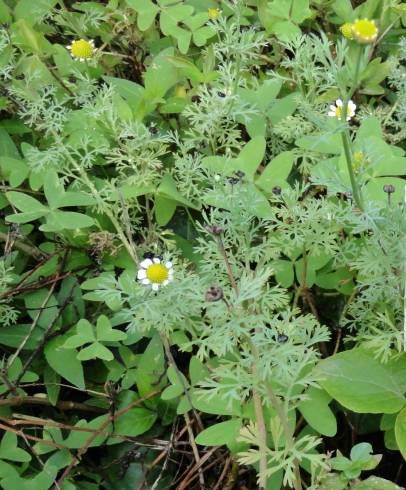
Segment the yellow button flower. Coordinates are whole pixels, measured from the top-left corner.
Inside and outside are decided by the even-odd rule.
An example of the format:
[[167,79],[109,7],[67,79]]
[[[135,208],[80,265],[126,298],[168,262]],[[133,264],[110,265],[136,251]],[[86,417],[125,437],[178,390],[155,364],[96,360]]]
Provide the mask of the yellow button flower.
[[214,20],[215,20],[220,16],[221,12],[221,10],[217,8],[210,8],[209,7],[208,12],[209,19]]
[[344,23],[340,28],[340,30],[343,36],[348,39],[352,40],[354,39],[353,30],[353,24],[349,23]]
[[[328,113],[329,117],[336,117],[336,118],[341,120],[342,112],[343,101],[341,99],[337,99],[335,105],[330,105],[330,109]],[[347,115],[346,120],[349,121],[355,114],[356,104],[351,100],[348,101],[347,110]]]
[[168,262],[162,263],[160,259],[156,258],[150,259],[149,258],[144,260],[140,264],[140,268],[137,274],[137,278],[142,284],[147,285],[151,285],[153,290],[156,291],[162,286],[166,286],[170,282],[173,280],[173,272],[172,263]]
[[359,42],[365,44],[372,43],[377,38],[378,34],[378,28],[374,20],[370,20],[366,18],[364,19],[356,20],[352,25],[352,32],[355,39]]
[[70,51],[73,58],[82,62],[93,57],[95,51],[94,40],[87,41],[83,39],[78,40],[74,41],[66,47]]

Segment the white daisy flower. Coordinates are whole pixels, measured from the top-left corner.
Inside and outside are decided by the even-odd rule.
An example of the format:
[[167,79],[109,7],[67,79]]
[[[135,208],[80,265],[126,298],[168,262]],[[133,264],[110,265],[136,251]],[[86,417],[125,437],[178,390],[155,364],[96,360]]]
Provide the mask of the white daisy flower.
[[[335,105],[330,105],[330,109],[328,113],[328,116],[332,117],[336,117],[337,119],[341,119],[343,102],[341,99],[337,99]],[[347,115],[346,120],[348,121],[355,115],[356,105],[352,100],[348,100],[347,111]]]
[[82,62],[83,62],[93,57],[95,52],[95,47],[93,39],[88,41],[83,39],[72,41],[71,45],[66,46],[70,52],[73,58]]
[[172,262],[167,262],[163,263],[160,259],[156,258],[151,259],[147,258],[140,263],[140,267],[137,274],[137,278],[142,284],[147,285],[152,285],[152,290],[157,291],[160,286],[165,286],[173,280],[173,271]]

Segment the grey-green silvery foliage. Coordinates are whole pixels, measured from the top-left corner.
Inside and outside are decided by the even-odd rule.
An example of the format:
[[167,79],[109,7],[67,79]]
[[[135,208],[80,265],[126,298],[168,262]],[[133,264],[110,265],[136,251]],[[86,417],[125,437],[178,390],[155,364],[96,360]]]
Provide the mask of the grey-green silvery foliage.
[[[14,253],[10,256],[6,257],[0,257],[0,293],[5,292],[11,285],[14,282],[15,278],[13,275],[14,268],[11,264],[13,258],[18,254]],[[10,303],[9,305],[9,300],[6,298],[0,301],[0,326],[9,326],[14,324],[18,320],[19,313]]]
[[273,73],[275,76],[292,83],[297,87],[304,98],[313,103],[316,98],[327,90],[337,86],[337,77],[344,64],[347,51],[345,41],[339,40],[334,44],[335,50],[335,56],[331,53],[333,43],[329,41],[324,33],[320,33],[320,36],[312,35],[301,35],[288,42],[283,42],[279,41],[283,49],[291,53],[291,56],[284,56],[281,62],[281,67],[285,68],[289,75],[282,75],[278,72]]
[[267,242],[273,250],[283,251],[284,255],[306,253],[311,250],[312,255],[319,255],[323,253],[334,255],[340,250],[340,240],[337,233],[340,229],[339,221],[340,217],[347,216],[348,212],[344,204],[337,204],[324,198],[300,197],[303,191],[297,188],[293,190],[286,189],[274,200],[281,205],[272,207],[272,218],[267,220],[267,227],[268,233]]
[[[350,334],[349,338],[353,339],[372,348],[381,359],[387,360],[393,351],[403,352],[404,291],[406,278],[405,266],[406,262],[406,254],[404,245],[406,237],[406,224],[404,207],[392,205],[380,210],[380,216],[372,220],[367,221],[368,228],[357,241],[347,242],[346,246],[342,252],[345,259],[357,273],[357,286],[352,299],[348,306],[342,319],[342,325],[349,328]],[[359,221],[366,221],[365,218],[357,217]]]

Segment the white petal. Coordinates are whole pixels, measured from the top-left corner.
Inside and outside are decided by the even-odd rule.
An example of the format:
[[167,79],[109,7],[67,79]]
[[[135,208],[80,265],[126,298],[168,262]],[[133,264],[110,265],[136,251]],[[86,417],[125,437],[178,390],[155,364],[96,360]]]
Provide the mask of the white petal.
[[160,264],[161,261],[159,260],[161,259],[155,258],[154,257],[153,262],[156,264]]
[[337,116],[336,115],[336,112],[335,111],[333,112],[334,111],[329,111],[328,114],[328,116],[333,117]]
[[141,280],[141,283],[145,285],[146,285],[150,284],[150,280],[148,278],[144,278],[146,279]]
[[336,106],[338,107],[342,107],[343,103],[343,101],[341,99],[337,99],[336,102]]
[[94,47],[94,42],[95,41],[91,40],[90,39],[89,44],[93,46],[91,47]]
[[139,280],[141,280],[146,278],[146,270],[144,269],[140,269],[139,271],[138,269],[137,278]]
[[351,101],[349,101],[348,106],[351,111],[355,111],[356,107],[357,107],[356,104]]
[[140,263],[140,267],[144,268],[145,269],[146,269],[153,264],[152,260],[150,259],[146,259],[144,260]]
[[158,283],[154,283],[153,285],[152,283],[152,290],[157,291],[159,290],[160,285]]
[[162,284],[162,286],[165,286],[169,284],[169,280],[165,280]]
[[171,264],[173,263],[169,261],[165,263],[165,266],[168,270],[171,269],[173,264]]
[[336,110],[336,106],[335,105],[331,105],[329,106],[331,111],[335,111]]

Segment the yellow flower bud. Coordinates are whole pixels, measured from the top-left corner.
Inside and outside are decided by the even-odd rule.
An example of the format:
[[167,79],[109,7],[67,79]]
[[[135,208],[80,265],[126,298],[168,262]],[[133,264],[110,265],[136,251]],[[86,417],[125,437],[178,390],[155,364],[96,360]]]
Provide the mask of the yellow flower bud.
[[221,10],[217,8],[209,8],[208,11],[208,15],[210,20],[214,20],[218,18],[220,16],[221,12]]
[[359,42],[364,44],[368,44],[374,42],[378,35],[378,28],[374,20],[370,20],[365,18],[365,19],[356,20],[352,25],[352,32],[355,39]]
[[343,36],[348,39],[352,40],[354,39],[353,32],[352,30],[353,26],[351,23],[344,23],[340,28],[340,30]]

